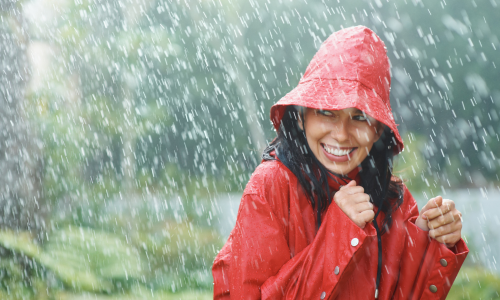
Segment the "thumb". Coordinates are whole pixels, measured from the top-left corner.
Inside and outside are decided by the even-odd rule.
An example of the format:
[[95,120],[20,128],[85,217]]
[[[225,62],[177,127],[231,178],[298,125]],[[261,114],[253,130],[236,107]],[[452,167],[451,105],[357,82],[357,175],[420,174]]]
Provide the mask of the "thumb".
[[443,198],[440,196],[438,196],[434,198],[434,203],[436,206],[434,207],[440,207],[442,204]]
[[348,184],[340,187],[340,189],[347,187],[351,187],[356,186],[356,182],[355,180],[351,180]]

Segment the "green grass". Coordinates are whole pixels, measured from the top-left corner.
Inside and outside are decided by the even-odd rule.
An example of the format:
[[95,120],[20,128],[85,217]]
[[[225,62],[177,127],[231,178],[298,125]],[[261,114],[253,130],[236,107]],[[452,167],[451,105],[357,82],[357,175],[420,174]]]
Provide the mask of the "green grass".
[[487,271],[486,269],[475,267],[463,267],[459,273],[448,295],[447,299],[455,300],[462,299],[481,300],[500,299],[500,277]]
[[56,300],[154,300],[180,300],[178,299],[187,300],[207,300],[213,298],[213,294],[209,291],[202,292],[188,291],[190,292],[175,293],[152,291],[147,289],[142,286],[135,287],[128,294],[113,295],[105,295],[90,293],[82,293],[76,294],[68,292],[61,292],[56,295]]

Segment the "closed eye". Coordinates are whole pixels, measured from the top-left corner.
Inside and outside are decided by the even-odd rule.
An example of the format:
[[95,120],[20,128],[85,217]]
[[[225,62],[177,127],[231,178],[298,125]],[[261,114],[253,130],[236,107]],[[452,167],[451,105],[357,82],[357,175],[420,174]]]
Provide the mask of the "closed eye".
[[361,114],[359,115],[357,115],[353,116],[353,119],[359,121],[367,121],[368,118],[365,115]]
[[328,116],[333,116],[334,114],[333,112],[324,110],[316,110],[317,113],[321,115]]

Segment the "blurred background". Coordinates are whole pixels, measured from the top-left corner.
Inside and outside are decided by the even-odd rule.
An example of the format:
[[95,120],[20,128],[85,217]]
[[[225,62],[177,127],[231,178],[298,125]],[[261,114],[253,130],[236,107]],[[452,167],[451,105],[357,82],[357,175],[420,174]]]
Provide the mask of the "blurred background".
[[0,299],[210,299],[212,294],[211,265],[234,225],[241,194],[259,159],[263,149],[275,136],[269,117],[269,107],[294,87],[321,43],[333,32],[352,25],[367,25],[385,41],[392,68],[391,105],[406,146],[395,167],[421,205],[434,195],[454,199],[464,216],[464,234],[471,251],[447,299],[499,299],[500,221],[500,120],[500,33],[498,0],[437,1],[425,0],[334,0],[0,0],[0,251]]

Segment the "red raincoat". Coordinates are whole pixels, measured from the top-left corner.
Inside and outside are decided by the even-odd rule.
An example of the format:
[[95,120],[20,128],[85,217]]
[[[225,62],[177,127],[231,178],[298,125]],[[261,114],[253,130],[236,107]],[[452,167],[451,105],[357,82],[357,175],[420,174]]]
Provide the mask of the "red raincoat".
[[[278,160],[264,161],[259,165],[245,188],[239,209],[236,224],[226,244],[218,254],[213,265],[214,299],[374,299],[376,283],[378,251],[376,230],[370,222],[361,230],[333,201],[321,217],[322,221],[318,231],[315,212],[295,175]],[[288,105],[297,105],[319,109],[333,110],[355,107],[365,112],[392,129],[396,139],[395,154],[404,148],[390,109],[389,96],[390,82],[389,65],[382,41],[369,28],[358,26],[337,32],[326,41],[312,60],[298,86],[272,107],[271,116],[275,129],[279,128],[284,109]],[[415,201],[405,186],[403,204],[392,213],[393,224],[382,237],[382,274],[379,289],[379,299],[444,299],[469,251],[462,239],[451,249],[431,238],[414,224],[419,212]],[[329,184],[332,191],[338,191],[339,185],[330,178]],[[359,183],[359,175],[356,169],[348,175]],[[376,221],[381,221],[384,217],[382,211]]]
[[[213,267],[214,299],[374,299],[377,264],[377,237],[373,225],[369,222],[363,230],[349,219],[334,201],[323,216],[321,228],[316,232],[316,215],[294,174],[278,160],[262,162],[257,168],[245,189],[238,212],[237,222],[227,242],[215,259]],[[419,229],[414,223],[418,215],[417,203],[405,186],[403,203],[392,215],[393,223],[388,233],[382,235],[383,253],[383,263],[379,299],[445,299],[448,292],[469,250],[461,239],[452,250],[428,236],[428,232]],[[330,180],[332,190],[338,190],[338,184]],[[355,177],[359,184],[359,177],[350,172],[349,177]],[[385,216],[380,212],[380,221]],[[438,289],[432,293],[433,286]]]

